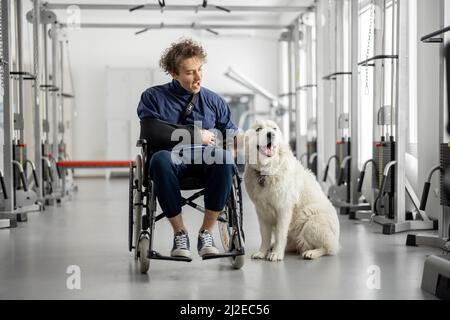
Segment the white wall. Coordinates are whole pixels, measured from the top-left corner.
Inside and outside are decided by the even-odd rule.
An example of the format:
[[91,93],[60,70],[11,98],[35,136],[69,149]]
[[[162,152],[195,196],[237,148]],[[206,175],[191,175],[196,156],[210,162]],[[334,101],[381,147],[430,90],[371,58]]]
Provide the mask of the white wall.
[[[69,44],[77,103],[76,117],[74,117],[73,146],[73,159],[105,159],[106,132],[105,119],[105,73],[106,67],[120,68],[146,68],[159,69],[158,62],[163,50],[182,36],[190,37],[202,43],[208,54],[207,62],[204,68],[204,86],[217,92],[239,92],[246,93],[250,92],[223,75],[226,69],[230,66],[239,71],[265,88],[277,94],[278,90],[278,50],[277,35],[270,37],[216,37],[193,31],[153,30],[137,36],[134,35],[134,30],[107,29],[81,29],[77,30],[69,30]],[[267,101],[257,96],[255,100],[256,110],[266,109],[270,106]],[[157,83],[162,83],[171,79],[161,73],[155,77]],[[124,107],[136,109],[140,97],[136,96],[134,103]]]

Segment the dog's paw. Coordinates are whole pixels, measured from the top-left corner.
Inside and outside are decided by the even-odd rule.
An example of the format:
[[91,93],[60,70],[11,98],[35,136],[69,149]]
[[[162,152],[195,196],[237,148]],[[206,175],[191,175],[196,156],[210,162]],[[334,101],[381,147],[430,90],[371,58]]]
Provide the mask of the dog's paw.
[[253,259],[265,259],[267,254],[264,253],[260,251],[253,253],[251,257]]
[[267,256],[267,260],[272,261],[280,261],[284,259],[284,253],[274,252],[270,252]]
[[302,255],[304,259],[306,259],[313,260],[318,258],[322,256],[324,254],[319,250],[306,250]]

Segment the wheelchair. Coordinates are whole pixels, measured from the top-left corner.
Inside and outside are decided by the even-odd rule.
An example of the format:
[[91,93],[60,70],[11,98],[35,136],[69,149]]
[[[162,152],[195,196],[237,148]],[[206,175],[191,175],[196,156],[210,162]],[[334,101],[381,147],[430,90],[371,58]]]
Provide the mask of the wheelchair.
[[[153,183],[148,174],[148,168],[151,152],[145,139],[139,139],[136,146],[142,149],[136,157],[135,161],[130,163],[129,172],[129,213],[128,236],[129,252],[134,251],[134,258],[139,261],[140,273],[147,273],[150,267],[150,260],[165,260],[191,262],[192,258],[164,256],[153,249],[153,240],[156,222],[164,218],[164,213],[157,215],[157,201]],[[222,245],[225,252],[214,255],[204,256],[203,260],[219,258],[228,258],[233,268],[238,269],[243,267],[245,259],[243,223],[243,209],[241,185],[242,179],[239,175],[239,171],[236,169],[229,198],[217,221]],[[182,197],[182,207],[188,205],[204,213],[204,208],[193,201],[204,195],[204,187],[200,181],[194,177],[187,177],[180,181],[180,190],[200,190],[187,198]]]

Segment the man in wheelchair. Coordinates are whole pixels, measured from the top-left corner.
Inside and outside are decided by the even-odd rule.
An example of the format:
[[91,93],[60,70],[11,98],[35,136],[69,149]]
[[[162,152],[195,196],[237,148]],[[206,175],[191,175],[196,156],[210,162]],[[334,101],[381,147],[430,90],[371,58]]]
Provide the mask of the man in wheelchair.
[[[160,60],[160,67],[173,78],[171,82],[149,88],[142,93],[137,112],[141,122],[141,138],[148,141],[149,156],[147,165],[149,176],[153,183],[158,202],[164,214],[169,220],[174,232],[173,246],[170,256],[189,258],[191,256],[188,232],[183,222],[182,213],[181,180],[188,177],[197,177],[203,182],[204,192],[205,212],[203,222],[199,230],[197,248],[200,256],[216,255],[220,252],[216,247],[212,234],[216,222],[226,203],[232,189],[233,177],[236,172],[234,157],[235,137],[241,132],[232,121],[229,107],[225,100],[215,93],[201,86],[202,78],[202,67],[207,55],[200,45],[188,38],[172,44],[163,54]],[[174,130],[184,129],[190,137],[188,142],[173,138]],[[226,137],[222,140],[224,148],[217,146],[220,137]],[[206,154],[213,157],[215,161],[206,161]]]

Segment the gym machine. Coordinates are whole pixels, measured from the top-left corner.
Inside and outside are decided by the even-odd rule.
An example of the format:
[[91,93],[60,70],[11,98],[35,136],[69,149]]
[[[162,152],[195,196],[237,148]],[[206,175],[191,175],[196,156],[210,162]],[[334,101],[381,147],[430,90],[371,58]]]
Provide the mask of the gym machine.
[[[388,1],[376,0],[371,2],[373,12],[377,6],[382,9],[379,16],[381,25],[385,32],[378,33],[374,31],[374,56],[357,63],[361,67],[374,67],[374,118],[376,122],[373,128],[372,158],[366,161],[360,174],[357,191],[360,191],[368,164],[372,162],[372,186],[373,198],[371,220],[381,225],[383,234],[391,234],[411,230],[431,230],[436,228],[436,223],[427,216],[425,212],[419,209],[419,201],[405,173],[406,129],[407,108],[409,104],[407,69],[408,32],[406,3],[395,0]],[[384,53],[390,49],[387,42],[386,30],[389,22],[392,27],[390,54]],[[391,10],[392,21],[387,21],[386,15],[387,9]],[[387,90],[391,92],[388,100],[385,94]],[[360,218],[358,210],[355,214],[355,218]],[[378,21],[372,20],[370,25],[374,25]],[[401,77],[402,87],[398,86]],[[375,20],[375,13],[370,17]],[[406,213],[406,207],[411,210]],[[362,211],[361,215],[368,214]]]
[[[431,169],[424,185],[419,209],[425,212],[433,174],[439,172],[440,176],[439,193],[440,197],[440,210],[437,236],[431,235],[424,235],[408,234],[406,244],[411,246],[424,245],[439,248],[450,252],[450,215],[449,211],[450,203],[450,181],[449,177],[450,169],[450,144],[445,141],[446,135],[450,134],[450,127],[445,128],[445,121],[444,110],[446,109],[444,105],[445,97],[444,89],[445,71],[447,72],[447,98],[450,90],[448,78],[450,77],[450,42],[444,48],[443,43],[443,37],[435,37],[445,33],[445,28],[424,36],[420,40],[425,44],[440,43],[440,50],[443,54],[439,54],[439,64],[440,68],[439,81],[440,83],[439,88],[440,92],[439,97],[439,127],[438,125],[440,143],[439,150],[439,164]],[[450,110],[450,101],[447,99],[448,110]],[[446,67],[444,70],[444,63]],[[446,61],[444,62],[444,56]]]
[[[424,185],[420,206],[420,210],[425,210],[433,174],[439,171],[440,177],[439,185],[440,205],[438,219],[439,223],[437,235],[408,234],[406,244],[410,246],[428,246],[438,248],[442,250],[444,254],[438,255],[429,255],[425,260],[422,279],[421,288],[441,299],[450,300],[450,188],[450,143],[445,142],[450,134],[450,92],[450,46],[449,37],[445,35],[450,30],[449,26],[423,36],[420,40],[425,44],[439,44],[439,126],[439,164],[430,170],[428,177]],[[440,26],[450,22],[450,6],[442,0],[439,6],[441,17]],[[444,47],[444,40],[448,40],[447,41]]]
[[[27,220],[27,213],[42,210],[43,206],[38,201],[37,191],[39,187],[39,183],[35,165],[27,156],[26,144],[24,142],[24,80],[35,81],[36,77],[30,73],[23,71],[22,46],[22,22],[21,17],[22,9],[22,1],[12,3],[2,2],[2,85],[2,89],[4,109],[4,162],[5,176],[1,175],[2,195],[0,199],[0,217],[8,217],[10,220],[9,227],[16,226],[17,221],[23,222]],[[27,178],[27,167],[31,168],[30,176]],[[9,35],[13,35],[15,40],[9,41]]]
[[[32,24],[35,33],[42,34],[43,59],[42,78],[43,83],[38,85],[41,92],[34,92],[38,96],[42,93],[41,98],[43,110],[42,119],[37,120],[42,122],[42,140],[40,141],[41,151],[40,159],[42,160],[42,197],[46,205],[60,203],[64,195],[62,193],[62,176],[57,164],[59,157],[59,150],[64,148],[64,144],[58,141],[58,134],[61,130],[61,125],[58,121],[59,115],[58,111],[61,107],[63,96],[59,86],[60,79],[59,70],[60,65],[58,51],[58,46],[61,34],[60,24],[58,24],[56,14],[46,9],[44,8],[38,0],[36,5],[39,9],[39,25]],[[31,10],[26,15],[28,22],[33,23],[35,20],[35,10]],[[48,39],[51,38],[51,74],[49,74],[49,66]]]
[[[57,156],[58,161],[70,161],[70,158],[65,140],[65,112],[67,105],[65,101],[70,100],[75,101],[75,95],[72,93],[67,93],[65,90],[65,62],[64,58],[66,52],[69,73],[73,92],[73,85],[70,58],[68,47],[67,35],[61,25],[58,25],[58,28],[52,29],[51,38],[52,36],[52,45],[58,44],[59,48],[59,68],[56,73],[55,77],[59,75],[59,85],[60,89],[57,95],[58,100],[54,99],[54,104],[58,101],[59,105],[54,106],[54,111],[56,110],[56,116],[52,125],[57,127],[57,137],[53,136],[54,145],[57,145]],[[72,192],[77,191],[78,188],[74,180],[74,170],[67,170],[63,173],[57,166],[57,173],[61,181],[61,193],[62,197],[71,197]],[[58,56],[56,53],[57,48],[54,48],[53,62],[57,65]]]
[[329,134],[327,140],[336,141],[335,147],[335,153],[328,157],[326,164],[322,181],[326,183],[329,177],[329,171],[333,160],[335,163],[335,170],[333,175],[332,184],[328,190],[328,197],[341,214],[348,214],[355,211],[370,208],[369,203],[353,204],[351,201],[351,165],[352,161],[351,144],[351,129],[350,125],[354,120],[350,117],[352,108],[354,108],[351,83],[352,83],[351,59],[352,55],[350,50],[351,44],[351,38],[344,36],[352,30],[352,22],[351,13],[352,3],[347,0],[341,0],[328,4],[327,13],[328,30],[333,30],[328,35],[328,44],[330,47],[329,51],[335,53],[336,60],[328,61],[328,65],[327,72],[333,72],[322,77],[324,89],[326,93],[325,102],[329,103],[328,114],[334,111],[334,135]]
[[[314,11],[300,14],[299,21],[299,29],[301,37],[299,47],[300,53],[299,69],[300,73],[299,86],[295,88],[299,96],[300,119],[297,118],[297,123],[301,126],[295,130],[300,133],[301,143],[306,144],[306,152],[300,156],[300,161],[306,156],[306,168],[310,169],[314,174],[317,177],[317,111],[316,97],[317,93],[315,62],[316,52],[316,39],[315,16]],[[306,128],[306,131],[301,129]]]

